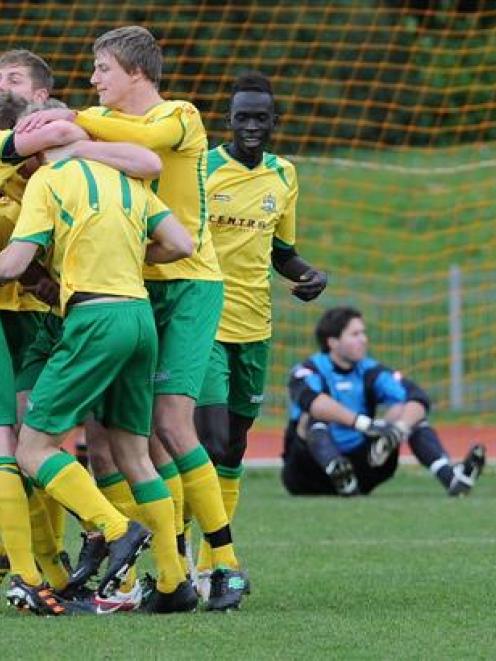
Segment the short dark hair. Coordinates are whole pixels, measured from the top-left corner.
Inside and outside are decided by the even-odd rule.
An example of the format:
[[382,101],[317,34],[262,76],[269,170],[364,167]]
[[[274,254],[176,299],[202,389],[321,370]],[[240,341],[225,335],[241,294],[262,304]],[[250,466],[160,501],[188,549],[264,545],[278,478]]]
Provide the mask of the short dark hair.
[[0,68],[7,66],[23,66],[29,68],[31,77],[33,82],[34,89],[46,89],[49,93],[52,91],[54,84],[53,76],[50,68],[46,61],[42,58],[30,51],[25,49],[18,49],[5,52],[0,57]]
[[162,52],[158,42],[148,30],[140,26],[126,26],[111,30],[99,36],[94,43],[92,51],[96,54],[100,51],[105,51],[113,56],[124,70],[129,74],[139,68],[145,77],[153,83],[159,89],[162,70]]
[[253,70],[243,72],[234,80],[231,92],[231,101],[236,93],[244,91],[256,91],[269,94],[272,98],[274,96],[271,83],[268,77],[261,72]]
[[357,318],[363,318],[362,314],[358,309],[347,306],[337,307],[327,310],[318,322],[315,329],[315,336],[321,351],[327,354],[328,350],[328,346],[327,342],[328,338],[339,338],[351,320]]
[[25,110],[28,104],[26,100],[19,96],[14,94],[10,91],[6,91],[4,92],[0,92],[0,130],[13,129],[19,118]]

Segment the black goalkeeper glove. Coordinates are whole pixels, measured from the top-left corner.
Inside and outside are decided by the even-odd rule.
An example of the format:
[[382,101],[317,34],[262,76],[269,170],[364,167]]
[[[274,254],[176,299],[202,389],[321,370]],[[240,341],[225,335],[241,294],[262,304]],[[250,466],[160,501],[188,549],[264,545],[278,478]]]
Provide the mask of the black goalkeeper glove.
[[372,419],[367,416],[359,414],[355,419],[354,424],[354,428],[363,433],[370,438],[384,438],[397,446],[408,438],[409,431],[403,423],[393,423],[380,419]]
[[323,272],[312,269],[310,269],[300,276],[300,282],[292,288],[292,294],[301,300],[307,302],[312,300],[319,296],[320,294],[325,288],[327,284],[327,274]]

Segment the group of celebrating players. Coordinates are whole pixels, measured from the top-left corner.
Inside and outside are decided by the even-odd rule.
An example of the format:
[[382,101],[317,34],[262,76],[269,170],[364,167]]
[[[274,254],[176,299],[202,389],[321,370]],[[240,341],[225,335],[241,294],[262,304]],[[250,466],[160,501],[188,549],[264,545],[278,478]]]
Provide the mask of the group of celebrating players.
[[[237,608],[250,585],[235,555],[230,526],[237,505],[247,436],[262,403],[270,339],[270,267],[294,283],[292,293],[305,302],[316,298],[326,286],[327,276],[307,263],[295,250],[295,210],[298,189],[294,167],[286,160],[264,151],[277,120],[270,81],[258,71],[240,75],[233,85],[228,118],[232,141],[209,151],[200,112],[188,101],[163,99],[159,92],[163,55],[154,37],[143,27],[129,26],[106,32],[94,42],[95,67],[91,80],[99,96],[100,106],[77,112],[50,98],[53,82],[49,65],[30,51],[10,51],[0,56],[0,248],[0,379],[0,526],[4,569],[12,574],[6,596],[12,605],[40,614],[66,615],[134,610],[161,613],[195,610],[201,592],[209,611]],[[64,550],[64,524],[67,510],[79,520],[85,538],[75,569]],[[67,433],[83,424],[91,472],[60,447]],[[133,564],[150,544],[157,577],[140,583]],[[186,556],[192,518],[203,532],[195,576]],[[86,586],[106,557],[108,561],[95,591]]]

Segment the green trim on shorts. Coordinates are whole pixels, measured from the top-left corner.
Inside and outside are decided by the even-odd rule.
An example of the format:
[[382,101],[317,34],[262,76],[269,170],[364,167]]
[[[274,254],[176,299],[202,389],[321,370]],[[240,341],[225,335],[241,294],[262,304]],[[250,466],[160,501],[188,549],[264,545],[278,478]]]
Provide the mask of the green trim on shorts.
[[164,482],[160,477],[152,480],[136,483],[131,486],[132,493],[138,505],[161,500],[170,497],[170,493]]
[[123,474],[119,472],[115,472],[105,476],[96,478],[96,484],[99,489],[104,488],[112,486],[121,482],[125,481],[125,478]]
[[0,456],[0,465],[17,464],[17,459],[13,456]]
[[210,460],[208,455],[203,446],[199,445],[198,447],[185,454],[180,457],[176,457],[174,461],[180,473],[183,474],[207,464]]
[[157,471],[164,481],[165,480],[170,479],[179,475],[179,471],[175,462],[173,461],[162,465],[156,468]]
[[244,468],[241,463],[238,467],[232,468],[220,465],[216,465],[216,470],[219,477],[222,477],[228,479],[240,479],[244,472]]
[[47,458],[39,468],[35,477],[35,481],[43,486],[45,489],[51,481],[65,468],[70,465],[78,462],[75,458],[67,453],[63,452],[58,452],[48,458]]

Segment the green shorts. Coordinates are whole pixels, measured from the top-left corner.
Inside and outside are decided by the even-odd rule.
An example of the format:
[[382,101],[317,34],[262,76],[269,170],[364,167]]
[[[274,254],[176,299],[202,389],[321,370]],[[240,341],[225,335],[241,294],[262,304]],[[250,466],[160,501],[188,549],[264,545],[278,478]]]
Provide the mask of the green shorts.
[[230,343],[215,341],[202,389],[197,406],[219,405],[227,404],[229,410],[242,416],[253,418],[258,417],[263,399],[263,395],[266,379],[270,343],[270,339],[248,343]]
[[42,324],[46,313],[42,312],[30,311],[17,312],[11,311],[2,311],[2,317],[6,339],[10,350],[14,372],[16,376],[20,370],[26,355],[34,341],[38,331]]
[[9,349],[3,328],[3,311],[0,317],[0,426],[12,425],[16,424],[16,399],[13,367]]
[[115,303],[95,303],[72,307],[64,321],[62,337],[36,383],[30,396],[24,421],[30,427],[51,434],[60,434],[83,422],[89,413],[103,399],[104,410],[103,421],[106,426],[125,430],[138,435],[148,436],[150,432],[153,401],[153,382],[157,353],[157,337],[151,308],[147,300],[127,301]]
[[176,280],[174,281],[146,281],[146,285],[154,313],[159,342],[159,350],[155,380],[155,394],[184,395],[196,400],[200,392],[221,313],[223,301],[223,282],[197,280]]
[[36,382],[53,352],[57,344],[62,337],[64,319],[50,312],[43,315],[43,319],[34,340],[25,352],[21,367],[16,374],[16,388],[17,392],[32,390]]

